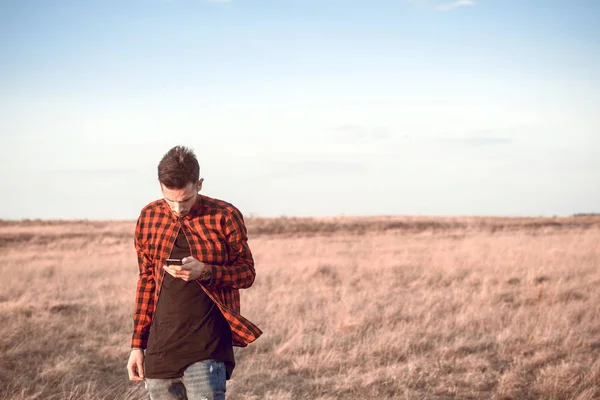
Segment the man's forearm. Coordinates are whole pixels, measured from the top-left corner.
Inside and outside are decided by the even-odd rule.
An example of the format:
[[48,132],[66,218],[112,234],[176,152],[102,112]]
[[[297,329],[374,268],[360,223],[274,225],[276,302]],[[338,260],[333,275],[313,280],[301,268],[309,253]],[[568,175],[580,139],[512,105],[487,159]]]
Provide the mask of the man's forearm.
[[228,287],[239,289],[249,288],[253,284],[255,277],[255,271],[252,263],[235,263],[231,265],[213,265],[205,264],[205,266],[210,272],[210,277],[201,282],[206,285]]
[[134,329],[132,337],[131,346],[133,348],[145,348],[154,309],[154,300],[155,282],[151,270],[146,269],[142,269],[143,273],[141,273],[138,281],[135,300],[134,323]]

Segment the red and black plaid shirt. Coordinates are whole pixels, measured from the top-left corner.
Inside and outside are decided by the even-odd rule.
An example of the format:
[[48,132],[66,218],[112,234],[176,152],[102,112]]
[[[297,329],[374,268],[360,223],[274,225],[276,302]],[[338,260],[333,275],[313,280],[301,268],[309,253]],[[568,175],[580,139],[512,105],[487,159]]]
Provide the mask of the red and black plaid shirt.
[[254,283],[255,274],[253,258],[247,243],[247,231],[241,214],[232,204],[198,194],[198,199],[187,215],[181,218],[174,216],[165,200],[157,200],[143,208],[137,222],[135,234],[135,243],[140,271],[136,295],[132,347],[145,349],[156,304],[158,300],[165,272],[163,268],[164,262],[170,255],[180,229],[184,228],[192,256],[209,267],[212,275],[208,283],[199,283],[211,299],[215,302],[230,325],[233,339],[233,345],[243,347],[257,339],[262,334],[261,330],[240,314],[240,304],[239,289],[250,287]]

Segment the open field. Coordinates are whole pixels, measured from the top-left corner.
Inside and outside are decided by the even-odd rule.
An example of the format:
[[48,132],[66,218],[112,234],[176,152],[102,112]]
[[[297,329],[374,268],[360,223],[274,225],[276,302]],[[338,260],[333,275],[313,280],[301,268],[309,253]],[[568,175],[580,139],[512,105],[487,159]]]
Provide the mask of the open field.
[[[228,399],[570,399],[600,399],[600,216],[561,218],[425,218],[410,217],[287,219],[248,219],[250,245],[255,257],[257,277],[254,287],[242,292],[242,313],[265,331],[262,337],[245,349],[236,349],[238,365],[228,386]],[[132,242],[133,222],[0,221],[0,399],[145,399],[143,385],[128,382],[126,370],[137,268]]]

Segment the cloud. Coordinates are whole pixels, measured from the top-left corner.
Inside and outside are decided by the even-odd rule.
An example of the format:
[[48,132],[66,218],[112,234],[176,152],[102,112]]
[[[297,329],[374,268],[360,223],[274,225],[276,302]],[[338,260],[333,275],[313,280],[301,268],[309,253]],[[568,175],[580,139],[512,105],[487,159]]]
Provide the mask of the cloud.
[[119,176],[135,174],[138,171],[134,169],[55,169],[46,171],[51,174],[66,175],[71,175],[94,176],[104,175],[111,176]]
[[514,141],[514,137],[501,135],[490,129],[479,129],[457,136],[451,136],[435,137],[434,140],[445,145],[472,146],[481,146],[502,145],[510,143]]
[[500,137],[478,136],[472,136],[470,137],[452,137],[438,138],[439,141],[444,144],[454,145],[473,146],[483,146],[498,145],[507,144],[513,141],[515,139],[508,137]]
[[440,11],[446,11],[461,7],[475,6],[477,4],[475,1],[471,0],[456,0],[456,1],[448,3],[443,3],[436,6],[436,9]]
[[335,139],[351,143],[372,143],[377,142],[391,138],[391,134],[387,128],[378,126],[370,127],[359,125],[341,125],[333,128]]
[[512,138],[504,137],[466,137],[464,138],[448,138],[441,140],[447,143],[461,144],[465,145],[474,146],[489,145],[504,144],[512,142],[513,140]]
[[276,178],[309,177],[321,177],[326,175],[335,176],[354,176],[358,173],[363,172],[367,170],[367,165],[361,162],[356,161],[334,160],[305,160],[298,159],[286,161],[272,161],[268,163],[269,176]]

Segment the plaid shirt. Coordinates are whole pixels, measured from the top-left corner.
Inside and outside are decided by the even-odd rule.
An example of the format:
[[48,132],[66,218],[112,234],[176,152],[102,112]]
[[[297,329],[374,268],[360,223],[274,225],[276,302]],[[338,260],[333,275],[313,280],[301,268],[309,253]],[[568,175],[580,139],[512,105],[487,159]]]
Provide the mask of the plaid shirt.
[[190,247],[191,255],[199,261],[207,264],[212,276],[208,283],[197,281],[208,295],[217,305],[228,322],[232,331],[233,345],[243,347],[257,339],[262,334],[261,330],[240,314],[240,302],[239,289],[248,288],[253,284],[255,277],[254,263],[247,241],[247,234],[242,215],[235,207],[225,202],[198,194],[198,199],[187,215],[179,218],[175,217],[164,199],[155,201],[143,208],[137,222],[134,241],[138,259],[139,269],[134,318],[134,330],[131,347],[145,349],[156,304],[158,300],[165,272],[163,268],[164,262],[170,255],[179,231],[183,228]]

